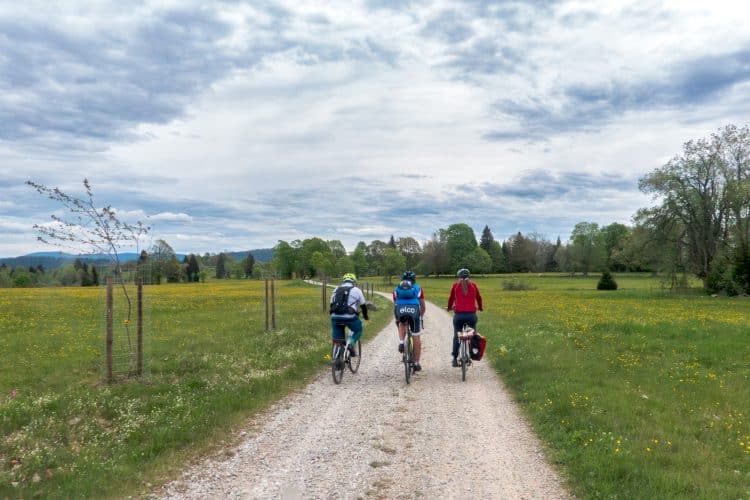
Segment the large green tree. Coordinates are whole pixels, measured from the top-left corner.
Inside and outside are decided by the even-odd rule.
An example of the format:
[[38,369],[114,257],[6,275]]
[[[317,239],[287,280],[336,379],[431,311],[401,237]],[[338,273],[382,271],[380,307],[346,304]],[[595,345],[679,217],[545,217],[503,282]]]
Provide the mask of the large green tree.
[[508,265],[508,271],[513,273],[524,272],[529,272],[534,270],[536,262],[536,246],[534,241],[525,236],[519,230],[508,242],[507,247],[508,255],[507,259]]
[[383,274],[390,284],[392,276],[397,276],[404,272],[406,263],[406,259],[397,248],[392,248],[390,247],[385,250],[383,261]]
[[653,195],[658,204],[642,212],[649,223],[663,234],[668,235],[674,234],[678,245],[685,250],[689,269],[704,281],[705,287],[714,262],[727,248],[733,214],[730,181],[733,177],[722,153],[725,145],[721,134],[717,134],[710,140],[703,139],[687,141],[684,145],[682,154],[676,156],[664,165],[640,179],[639,186],[643,192]]
[[469,257],[478,245],[475,234],[472,228],[466,224],[462,223],[457,223],[449,226],[446,230],[446,245],[448,257],[449,268],[454,271],[467,266]]
[[613,223],[609,225],[602,227],[601,230],[604,247],[606,266],[607,269],[615,271],[624,271],[628,269],[615,257],[622,254],[630,235],[631,229],[623,224],[619,223]]
[[170,282],[174,282],[179,281],[180,271],[180,266],[175,253],[171,246],[164,239],[157,239],[152,245],[150,250],[149,261],[151,265],[152,283],[159,284],[163,280]]
[[249,253],[244,261],[244,278],[250,278],[253,272],[253,268],[255,264],[255,259],[251,252]]
[[486,225],[483,230],[480,239],[479,247],[481,247],[490,256],[492,263],[490,272],[504,272],[506,267],[505,258],[503,253],[501,244],[497,241],[495,239],[488,225]]
[[383,272],[385,253],[389,247],[388,244],[380,240],[374,240],[368,245],[366,254],[368,263],[368,272],[372,275],[380,275],[384,274]]
[[228,269],[226,256],[223,252],[218,254],[216,261],[215,276],[218,279],[225,279],[228,275]]
[[730,253],[733,260],[733,278],[746,293],[750,293],[750,130],[747,126],[740,128],[733,125],[729,125],[722,129],[714,140],[721,144],[720,154],[726,169],[727,185],[727,198],[731,216]]
[[582,272],[584,276],[595,269],[599,269],[604,263],[604,255],[605,251],[603,241],[602,234],[597,223],[591,222],[578,222],[574,228],[570,238],[571,244],[569,249],[575,270]]
[[351,257],[354,268],[354,272],[356,276],[361,277],[367,275],[368,270],[367,251],[368,248],[366,243],[360,240],[352,253]]
[[273,259],[275,270],[279,277],[284,278],[291,278],[297,266],[297,250],[291,246],[287,241],[279,240],[277,244],[273,249]]
[[200,273],[200,267],[197,256],[192,253],[187,256],[187,263],[185,267],[185,271],[186,277],[188,282],[198,282]]
[[405,259],[405,267],[410,270],[414,270],[420,261],[422,254],[421,248],[417,240],[412,237],[400,237],[396,243],[396,247]]
[[420,271],[425,274],[433,274],[438,276],[441,274],[449,273],[448,268],[449,263],[448,258],[448,253],[446,239],[446,233],[444,229],[440,229],[432,235],[431,239],[426,242],[423,247],[422,261],[419,266]]

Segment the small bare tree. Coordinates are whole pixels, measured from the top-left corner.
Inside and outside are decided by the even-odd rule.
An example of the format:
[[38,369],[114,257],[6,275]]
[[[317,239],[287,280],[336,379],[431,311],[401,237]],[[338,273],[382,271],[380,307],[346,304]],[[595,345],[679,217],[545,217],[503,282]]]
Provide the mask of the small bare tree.
[[[81,198],[69,195],[58,188],[52,188],[30,181],[25,182],[40,194],[62,204],[70,214],[70,219],[51,214],[52,224],[36,224],[32,227],[39,233],[37,239],[44,243],[81,251],[82,247],[90,251],[108,255],[115,277],[121,278],[121,264],[118,250],[121,244],[131,242],[138,246],[140,238],[148,234],[149,228],[139,221],[134,224],[129,224],[120,220],[111,205],[97,207],[94,203],[93,193],[88,179],[84,178],[85,197]],[[124,282],[120,279],[120,284],[127,303],[127,314],[124,322],[129,346],[131,370],[133,362],[133,348],[129,326],[131,321],[132,303]]]

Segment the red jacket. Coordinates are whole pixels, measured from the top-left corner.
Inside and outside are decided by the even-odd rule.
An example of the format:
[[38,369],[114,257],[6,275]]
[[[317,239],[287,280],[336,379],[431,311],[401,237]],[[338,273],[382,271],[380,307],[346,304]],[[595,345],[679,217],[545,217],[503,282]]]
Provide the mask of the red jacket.
[[448,302],[448,309],[454,308],[456,313],[467,312],[476,312],[478,308],[481,312],[483,309],[482,298],[477,286],[472,282],[468,282],[468,292],[465,296],[460,282],[456,282],[452,286]]

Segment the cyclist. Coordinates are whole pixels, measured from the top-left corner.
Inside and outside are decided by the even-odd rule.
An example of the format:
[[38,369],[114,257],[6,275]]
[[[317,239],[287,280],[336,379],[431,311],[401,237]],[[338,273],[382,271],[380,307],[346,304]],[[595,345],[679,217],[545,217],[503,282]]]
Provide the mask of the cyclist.
[[457,333],[462,330],[464,324],[476,329],[477,319],[476,310],[483,311],[483,306],[482,297],[476,284],[470,281],[470,273],[468,269],[463,268],[458,270],[457,275],[458,281],[452,285],[448,301],[447,310],[453,309],[455,312],[453,319],[454,331],[452,353],[452,366],[455,367],[459,366],[457,359],[459,348],[459,342]]
[[332,339],[343,341],[345,338],[345,326],[351,330],[350,352],[352,356],[357,356],[353,346],[361,338],[363,327],[357,311],[357,306],[359,305],[364,319],[369,320],[365,297],[361,290],[356,285],[356,276],[352,273],[345,273],[342,278],[342,284],[335,289],[331,297],[330,312],[332,331]]
[[[407,271],[403,273],[401,282],[396,286],[393,292],[394,312],[398,328],[399,342],[398,349],[399,353],[404,351],[404,343],[406,335],[406,328],[410,328],[412,332],[414,347],[414,360],[415,358],[414,371],[416,372],[421,370],[420,360],[421,348],[421,339],[420,335],[422,319],[424,315],[425,307],[424,291],[416,282],[416,275],[411,271]],[[406,322],[401,321],[402,318],[406,318]]]

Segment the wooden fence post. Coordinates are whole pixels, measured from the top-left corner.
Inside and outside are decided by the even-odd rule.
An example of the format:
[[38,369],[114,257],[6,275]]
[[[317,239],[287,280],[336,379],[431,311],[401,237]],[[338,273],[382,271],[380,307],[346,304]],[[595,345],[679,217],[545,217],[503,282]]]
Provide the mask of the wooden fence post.
[[273,278],[271,281],[271,325],[273,330],[276,331],[276,325],[275,302],[275,281]]
[[269,331],[269,310],[270,306],[269,299],[269,280],[265,278],[265,331]]
[[106,277],[106,284],[107,288],[106,293],[106,359],[107,381],[112,383],[113,379],[113,297],[113,288],[112,277]]
[[321,294],[321,298],[322,310],[325,314],[326,310],[326,306],[327,288],[327,283],[326,278],[323,278],[322,283]]
[[143,371],[143,280],[139,277],[137,280],[137,375],[142,377]]

